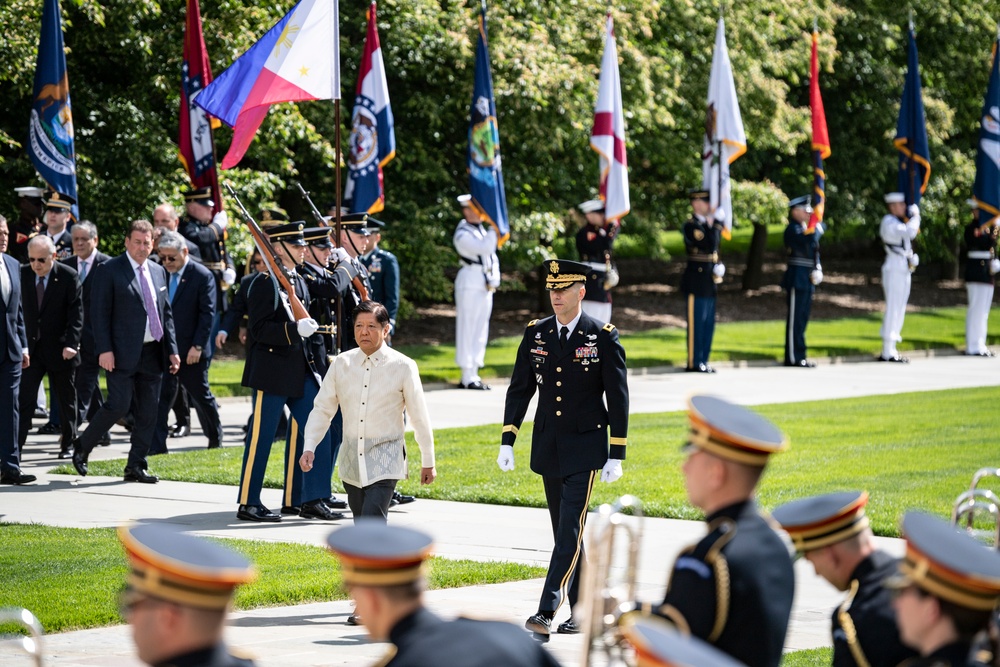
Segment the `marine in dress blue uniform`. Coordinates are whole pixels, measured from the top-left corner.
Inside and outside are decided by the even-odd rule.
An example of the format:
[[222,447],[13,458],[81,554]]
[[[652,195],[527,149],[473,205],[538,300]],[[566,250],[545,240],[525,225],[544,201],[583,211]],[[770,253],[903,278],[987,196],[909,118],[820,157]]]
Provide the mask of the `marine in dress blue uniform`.
[[421,667],[440,664],[450,667],[494,667],[502,665],[516,665],[520,667],[557,667],[559,663],[540,645],[510,623],[459,618],[448,622],[423,607],[424,562],[431,552],[431,537],[417,530],[388,525],[379,520],[362,518],[355,525],[337,529],[327,539],[328,548],[340,559],[343,580],[355,601],[361,620],[374,641],[390,641],[391,646],[386,656],[377,664],[381,667]]
[[976,202],[972,199],[973,211],[973,220],[965,227],[964,236],[967,257],[964,276],[967,290],[968,302],[966,325],[966,354],[972,356],[993,357],[993,353],[987,346],[988,317],[993,298],[996,272],[1000,272],[1000,262],[997,258],[996,251],[1000,218],[990,218],[989,214],[976,207]]
[[797,551],[813,564],[817,573],[848,597],[832,613],[833,667],[894,667],[917,654],[901,643],[889,591],[881,585],[883,581],[897,570],[899,559],[877,549],[865,510],[869,495],[862,491],[846,491],[805,498],[786,503],[775,509],[772,516],[788,534]]
[[[295,422],[302,425],[306,422],[321,381],[314,350],[307,340],[319,329],[312,317],[295,320],[287,303],[288,297],[275,278],[268,273],[258,273],[247,286],[248,328],[245,365],[242,384],[253,389],[253,412],[247,434],[239,492],[237,518],[243,520],[273,522],[281,520],[281,516],[261,504],[260,494],[269,454],[283,409],[287,406]],[[285,447],[283,507],[299,508],[302,517],[332,520],[343,516],[328,509],[323,500],[330,498],[330,480],[332,473],[329,434],[318,446],[315,473],[305,477],[296,463],[303,449],[302,429],[290,429]],[[268,228],[268,237],[293,265],[301,261],[305,243],[302,233],[305,224],[300,222]],[[296,295],[304,305],[310,301],[305,281],[296,271],[289,271]]]
[[[499,463],[502,471],[514,469],[513,446],[532,397],[538,392],[538,403],[532,435],[530,464],[532,471],[542,476],[555,542],[537,612],[527,620],[526,627],[542,638],[547,638],[553,618],[564,601],[573,607],[578,599],[580,565],[585,559],[582,538],[591,491],[596,477],[610,483],[621,477],[627,441],[629,395],[625,352],[614,324],[598,322],[582,311],[586,266],[573,261],[551,260],[542,265],[555,315],[528,323],[519,347],[506,397]],[[560,626],[560,632],[577,632],[577,627],[572,618]]]
[[823,279],[819,257],[819,240],[823,233],[823,226],[820,222],[811,231],[807,229],[812,209],[809,195],[793,199],[789,203],[789,218],[783,239],[788,256],[787,267],[780,284],[787,294],[787,310],[784,366],[810,368],[816,365],[807,359],[805,337],[805,331],[808,323],[815,286]]
[[175,528],[161,523],[127,525],[118,529],[118,536],[125,550],[129,568],[126,589],[121,597],[122,613],[133,626],[133,634],[139,659],[146,664],[157,667],[253,667],[250,659],[236,656],[224,643],[223,636],[227,613],[236,587],[255,580],[257,573],[251,563],[240,554],[215,542],[181,532]]
[[692,217],[684,223],[682,232],[687,256],[687,264],[681,279],[680,290],[686,300],[687,340],[687,372],[715,373],[715,369],[708,364],[714,334],[717,285],[722,282],[724,267],[719,261],[718,253],[723,225],[718,216],[724,215],[721,208],[715,213],[710,211],[710,193],[706,190],[697,189],[689,191],[693,213]]
[[955,667],[969,665],[972,661],[973,642],[979,634],[986,630],[1000,600],[1000,552],[983,544],[967,533],[956,528],[942,518],[911,511],[902,520],[902,532],[906,542],[905,556],[899,565],[898,573],[883,583],[895,593],[894,607],[902,641],[921,655],[906,663],[906,667]]
[[596,199],[581,203],[578,208],[586,216],[586,222],[578,231],[575,238],[576,246],[581,262],[587,266],[586,295],[582,305],[585,313],[604,323],[611,321],[612,296],[610,290],[618,284],[619,276],[613,262],[613,245],[620,228],[619,220],[607,221],[604,215],[605,211],[604,200]]
[[756,506],[752,496],[770,455],[788,448],[788,441],[778,428],[754,412],[713,396],[697,395],[689,398],[688,413],[690,428],[683,469],[689,501],[707,514],[708,536],[681,552],[671,574],[663,603],[654,611],[690,634],[704,640],[749,667],[777,667],[780,662],[793,600],[794,574],[788,548]]
[[[400,297],[400,272],[398,260],[394,254],[379,247],[382,231],[385,225],[383,221],[369,217],[365,224],[371,235],[369,251],[358,257],[367,270],[371,286],[370,299],[382,304],[387,309],[390,319],[390,337],[395,334]],[[387,341],[391,346],[391,340]]]

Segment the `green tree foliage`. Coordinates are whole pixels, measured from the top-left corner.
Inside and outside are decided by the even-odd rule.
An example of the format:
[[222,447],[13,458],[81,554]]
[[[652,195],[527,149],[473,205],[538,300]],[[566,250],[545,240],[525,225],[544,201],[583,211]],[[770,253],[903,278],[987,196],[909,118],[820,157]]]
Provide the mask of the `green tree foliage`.
[[[958,0],[915,0],[906,6],[886,0],[750,1],[726,7],[727,36],[749,144],[748,153],[734,164],[736,224],[785,216],[770,209],[786,195],[807,192],[811,184],[808,91],[810,33],[815,20],[819,27],[823,91],[834,154],[827,161],[830,238],[871,235],[882,210],[881,193],[894,187],[896,156],[891,144],[903,82],[907,9],[914,8],[934,169],[924,208],[924,230],[918,247],[925,260],[953,255],[973,177],[974,147],[996,21],[986,5]],[[185,0],[62,0],[83,215],[99,223],[105,250],[118,252],[123,225],[167,199],[179,204],[186,181],[176,144]],[[603,39],[604,0],[577,0],[561,3],[507,0],[490,3],[489,30],[508,198],[514,229],[526,231],[501,252],[505,265],[522,269],[554,249],[563,253],[581,219],[572,207],[597,193],[597,158],[588,145]],[[453,198],[468,188],[464,159],[478,7],[476,0],[383,0],[379,6],[379,30],[396,124],[397,158],[386,167],[385,246],[400,255],[404,276],[404,296],[415,302],[449,298],[450,285],[445,269],[455,264],[449,237],[459,217]],[[653,256],[657,229],[678,226],[688,214],[684,189],[700,182],[704,103],[719,5],[701,0],[618,0],[613,4],[626,116],[633,213],[626,219],[625,234],[637,234]],[[254,214],[264,201],[276,201],[297,218],[309,219],[290,182],[303,181],[321,208],[334,200],[335,120],[332,102],[274,106],[239,168],[225,172]],[[9,0],[1,4],[0,89],[7,106],[0,120],[0,210],[14,211],[13,186],[38,182],[24,150],[42,0]],[[206,41],[216,74],[222,71],[291,6],[291,1],[201,0]],[[343,82],[342,127],[346,139],[364,32],[366,1],[341,2]],[[225,127],[215,134],[221,157],[232,135]]]

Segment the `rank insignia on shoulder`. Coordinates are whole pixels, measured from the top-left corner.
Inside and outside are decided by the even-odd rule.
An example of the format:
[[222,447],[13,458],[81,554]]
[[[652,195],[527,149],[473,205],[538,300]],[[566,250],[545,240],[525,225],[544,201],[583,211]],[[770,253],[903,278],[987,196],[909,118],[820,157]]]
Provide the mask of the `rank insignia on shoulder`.
[[610,332],[614,331],[616,327],[611,323],[608,323],[604,325],[603,330],[609,332]]
[[531,327],[535,325],[539,320],[537,319],[533,319],[535,320],[531,320],[526,326],[527,327]]

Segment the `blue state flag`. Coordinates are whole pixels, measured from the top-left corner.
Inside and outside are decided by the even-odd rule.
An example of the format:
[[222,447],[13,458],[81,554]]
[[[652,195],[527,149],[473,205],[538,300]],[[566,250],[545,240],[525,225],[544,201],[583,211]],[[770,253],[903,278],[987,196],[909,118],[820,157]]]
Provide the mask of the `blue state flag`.
[[898,185],[899,191],[905,195],[907,205],[919,203],[929,181],[931,170],[930,157],[918,61],[917,49],[914,30],[911,25],[909,30],[907,71],[894,143],[899,152]]
[[1000,215],[1000,64],[997,57],[1000,45],[999,41],[994,43],[992,65],[986,94],[982,110],[976,161],[976,172],[973,195],[979,210],[986,212],[988,216],[981,215],[979,222],[987,225]]
[[479,36],[476,54],[474,81],[468,137],[468,151],[467,155],[472,203],[484,219],[496,229],[498,238],[498,247],[503,245],[510,237],[510,231],[503,177],[497,116],[487,43],[486,10],[484,1],[479,23]]
[[[40,37],[34,83],[34,91],[29,124],[29,156],[37,171],[49,187],[78,201],[73,125],[66,63],[59,5],[58,0],[44,0]],[[74,205],[73,214],[78,215],[77,209]]]

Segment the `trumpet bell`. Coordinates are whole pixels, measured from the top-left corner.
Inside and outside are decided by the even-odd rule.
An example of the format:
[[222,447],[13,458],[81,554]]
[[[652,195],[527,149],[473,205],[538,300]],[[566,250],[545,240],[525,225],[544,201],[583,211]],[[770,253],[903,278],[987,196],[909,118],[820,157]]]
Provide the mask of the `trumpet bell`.
[[[0,609],[0,626],[7,624],[14,624],[28,630],[28,636],[15,636],[9,639],[0,635],[0,646],[10,643],[15,645],[17,650],[28,655],[36,667],[43,667],[43,649],[42,645],[43,629],[37,618],[29,611],[22,608],[6,607]],[[0,652],[1,657],[4,652]]]

